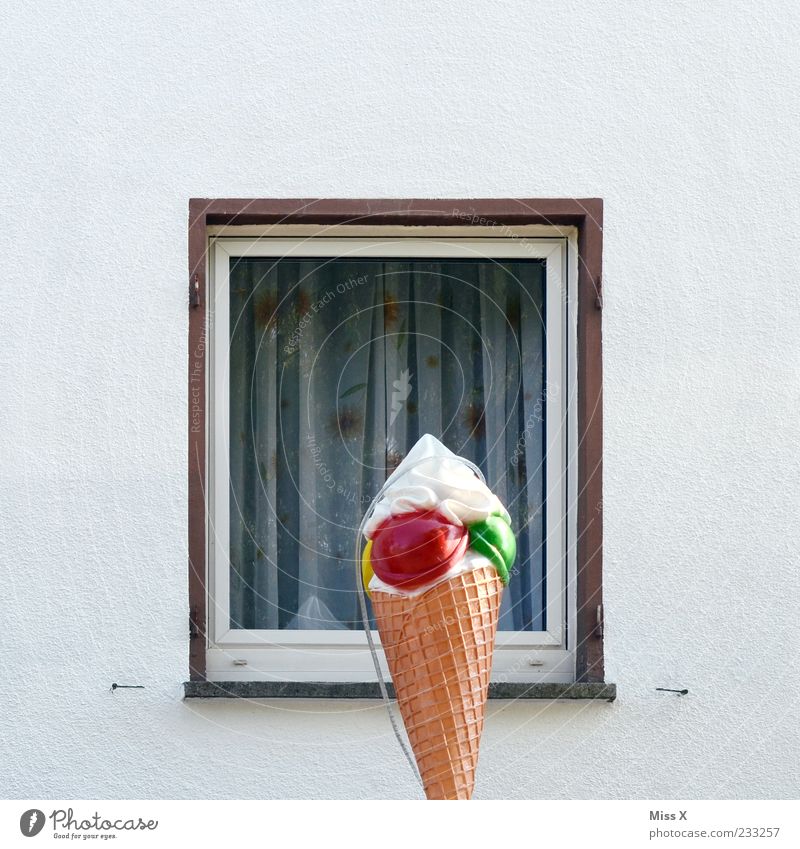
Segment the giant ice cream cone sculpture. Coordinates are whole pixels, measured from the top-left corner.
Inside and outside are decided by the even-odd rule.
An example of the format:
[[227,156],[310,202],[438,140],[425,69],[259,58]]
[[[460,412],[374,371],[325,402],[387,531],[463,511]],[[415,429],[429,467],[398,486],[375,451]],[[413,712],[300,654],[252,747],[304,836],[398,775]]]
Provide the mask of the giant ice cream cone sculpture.
[[517,550],[507,513],[498,500],[472,470],[433,437],[427,434],[419,441],[388,481],[382,497],[365,525],[364,571],[398,703],[428,799],[469,799],[473,792],[501,595]]

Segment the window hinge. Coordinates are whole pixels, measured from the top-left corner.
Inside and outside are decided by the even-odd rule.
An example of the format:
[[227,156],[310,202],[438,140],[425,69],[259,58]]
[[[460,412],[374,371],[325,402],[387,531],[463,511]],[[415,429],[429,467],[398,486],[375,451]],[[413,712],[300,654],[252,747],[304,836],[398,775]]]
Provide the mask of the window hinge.
[[190,640],[199,637],[200,633],[197,623],[197,607],[193,606],[190,610],[189,634]]
[[603,605],[598,603],[596,610],[596,623],[595,636],[598,638],[603,638],[604,634],[604,628]]
[[601,310],[603,309],[603,302],[602,275],[598,275],[595,285],[596,293],[595,303],[596,309]]
[[200,307],[200,298],[199,275],[196,273],[193,278],[192,282],[190,284],[190,303],[193,308]]

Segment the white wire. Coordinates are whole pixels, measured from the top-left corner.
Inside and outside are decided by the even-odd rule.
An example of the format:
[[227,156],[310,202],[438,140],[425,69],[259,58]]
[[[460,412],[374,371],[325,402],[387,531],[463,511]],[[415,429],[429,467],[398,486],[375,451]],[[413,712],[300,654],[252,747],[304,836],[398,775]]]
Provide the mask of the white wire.
[[[395,737],[418,783],[422,786],[422,780],[415,760],[403,735],[392,707],[385,681],[382,672],[377,650],[369,624],[369,619],[366,601],[366,590],[364,586],[361,564],[361,543],[365,526],[389,484],[388,479],[372,500],[358,528],[355,546],[355,565],[357,576],[356,583],[364,628],[376,673],[379,687]],[[479,467],[465,458],[454,457],[470,468],[483,484],[485,478]],[[434,458],[426,457],[413,462],[407,466],[409,470],[422,463],[429,462]]]

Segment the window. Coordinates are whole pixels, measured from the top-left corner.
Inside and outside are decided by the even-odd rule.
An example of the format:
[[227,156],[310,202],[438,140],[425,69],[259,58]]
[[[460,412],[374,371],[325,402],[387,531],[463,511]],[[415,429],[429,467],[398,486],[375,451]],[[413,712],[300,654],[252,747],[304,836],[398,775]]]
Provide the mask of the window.
[[[359,520],[384,479],[421,435],[430,431],[454,451],[478,464],[512,516],[520,553],[502,604],[493,676],[504,682],[603,680],[587,675],[586,648],[581,646],[579,561],[580,557],[578,292],[580,285],[580,228],[573,225],[508,224],[462,212],[456,201],[446,202],[456,223],[401,226],[388,222],[353,221],[345,212],[333,223],[247,222],[247,209],[215,226],[207,206],[203,214],[204,298],[197,266],[192,280],[194,349],[190,349],[190,445],[200,469],[190,469],[190,483],[203,479],[203,513],[190,509],[190,588],[193,605],[192,675],[218,681],[369,681],[375,679],[357,601],[353,549]],[[200,519],[203,537],[202,577],[194,565]],[[600,640],[596,627],[585,639]]]

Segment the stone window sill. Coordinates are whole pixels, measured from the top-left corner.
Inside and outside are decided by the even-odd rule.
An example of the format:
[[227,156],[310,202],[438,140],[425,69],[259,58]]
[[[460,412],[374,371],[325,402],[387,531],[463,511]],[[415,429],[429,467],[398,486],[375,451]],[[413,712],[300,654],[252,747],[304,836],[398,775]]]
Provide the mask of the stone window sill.
[[[286,682],[264,681],[249,682],[243,681],[228,682],[188,681],[184,685],[184,698],[255,698],[380,699],[381,695],[377,682]],[[491,683],[488,698],[509,700],[528,699],[569,701],[574,700],[598,700],[612,702],[616,699],[616,685],[604,683]],[[393,687],[388,683],[389,694],[393,697]]]

